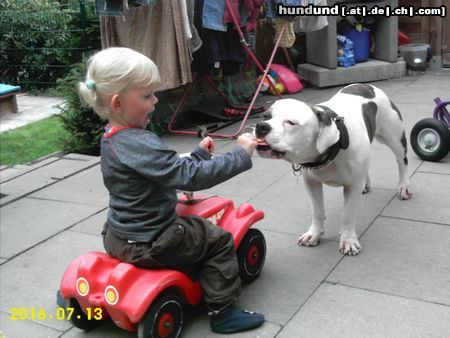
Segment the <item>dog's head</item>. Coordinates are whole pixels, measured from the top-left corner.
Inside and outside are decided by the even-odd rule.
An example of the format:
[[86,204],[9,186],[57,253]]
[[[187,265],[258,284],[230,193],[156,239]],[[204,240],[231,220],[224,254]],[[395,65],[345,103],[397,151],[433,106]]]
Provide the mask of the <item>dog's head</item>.
[[256,125],[255,132],[258,142],[257,150],[261,157],[283,159],[295,163],[303,163],[313,161],[321,154],[325,152],[328,148],[339,140],[339,131],[332,121],[330,116],[320,107],[311,105],[294,99],[282,99],[275,102],[268,110],[265,114],[264,120]]

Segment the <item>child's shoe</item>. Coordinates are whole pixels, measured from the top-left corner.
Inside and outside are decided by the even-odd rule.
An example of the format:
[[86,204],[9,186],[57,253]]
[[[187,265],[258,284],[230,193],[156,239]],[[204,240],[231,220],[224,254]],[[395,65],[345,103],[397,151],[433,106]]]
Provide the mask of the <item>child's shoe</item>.
[[258,313],[252,312],[238,308],[233,306],[229,306],[217,313],[211,314],[210,321],[210,325],[213,332],[220,333],[232,333],[239,332],[256,328],[262,325],[265,320],[264,315]]

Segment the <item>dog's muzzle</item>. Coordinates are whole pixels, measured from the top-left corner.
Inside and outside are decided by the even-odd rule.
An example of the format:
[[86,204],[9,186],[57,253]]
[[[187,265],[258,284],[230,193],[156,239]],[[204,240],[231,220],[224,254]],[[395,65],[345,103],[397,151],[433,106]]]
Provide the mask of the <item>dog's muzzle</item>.
[[256,124],[255,134],[258,139],[264,139],[267,134],[271,131],[271,126],[266,122],[260,122]]

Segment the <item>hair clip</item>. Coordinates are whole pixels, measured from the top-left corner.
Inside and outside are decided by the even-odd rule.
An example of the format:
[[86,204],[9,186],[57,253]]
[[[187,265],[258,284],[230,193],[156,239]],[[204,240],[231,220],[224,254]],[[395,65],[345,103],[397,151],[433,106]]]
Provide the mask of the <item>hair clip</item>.
[[88,89],[90,90],[94,90],[96,85],[94,81],[92,80],[86,80],[86,82],[85,82]]

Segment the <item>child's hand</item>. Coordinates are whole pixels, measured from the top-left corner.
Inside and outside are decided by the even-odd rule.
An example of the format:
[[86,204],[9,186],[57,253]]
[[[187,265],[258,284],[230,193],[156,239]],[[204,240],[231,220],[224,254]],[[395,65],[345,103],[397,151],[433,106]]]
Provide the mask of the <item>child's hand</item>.
[[215,148],[215,145],[213,140],[211,137],[207,136],[199,143],[199,147],[207,151],[211,154],[212,154]]
[[237,145],[241,147],[248,152],[249,155],[251,156],[253,152],[257,145],[256,136],[249,133],[243,133],[237,140]]

